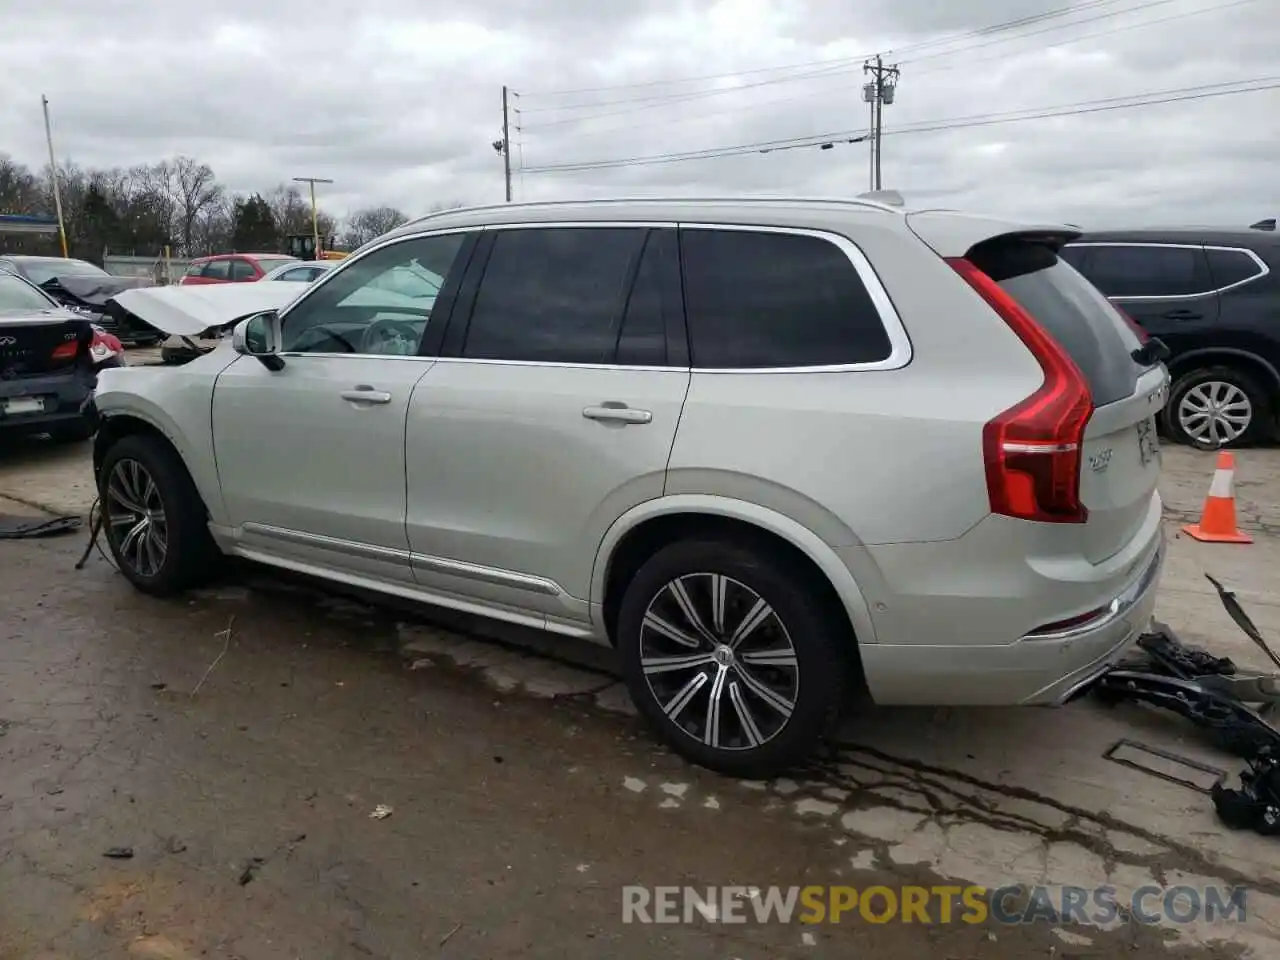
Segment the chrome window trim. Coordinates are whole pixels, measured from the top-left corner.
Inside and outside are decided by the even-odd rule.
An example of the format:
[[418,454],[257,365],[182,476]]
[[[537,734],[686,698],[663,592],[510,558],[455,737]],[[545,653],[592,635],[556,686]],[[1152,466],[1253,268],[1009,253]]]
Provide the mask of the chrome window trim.
[[1182,249],[1224,252],[1244,254],[1253,261],[1259,272],[1235,283],[1201,292],[1186,294],[1158,295],[1121,295],[1109,296],[1108,300],[1132,302],[1156,302],[1176,300],[1199,299],[1221,294],[1266,277],[1270,272],[1268,265],[1253,251],[1247,248],[1212,244],[1172,243],[1149,241],[1142,242],[1118,241],[1088,241],[1067,245],[1074,248],[1097,247],[1132,247]]
[[824,240],[836,246],[851,263],[868,293],[889,339],[890,355],[880,360],[840,364],[741,368],[637,365],[511,360],[458,357],[408,357],[397,355],[299,352],[281,353],[285,357],[367,358],[384,356],[388,359],[558,368],[648,371],[679,371],[707,374],[755,374],[865,372],[896,370],[906,366],[912,358],[912,346],[904,325],[884,286],[867,257],[853,241],[843,235],[823,230],[762,225],[646,220],[566,221],[524,221],[429,229],[390,238],[345,261],[308,286],[303,295],[290,303],[280,315],[282,328],[288,316],[319,289],[353,263],[389,246],[435,236],[520,229],[583,228],[699,229],[796,235]]

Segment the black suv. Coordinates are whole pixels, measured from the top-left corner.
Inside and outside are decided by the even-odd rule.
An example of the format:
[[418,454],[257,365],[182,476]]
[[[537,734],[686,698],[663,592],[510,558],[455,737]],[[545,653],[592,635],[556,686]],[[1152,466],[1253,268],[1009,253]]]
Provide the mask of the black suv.
[[1252,229],[1214,230],[1176,228],[1087,232],[1061,254],[1135,322],[1170,348],[1167,364],[1173,380],[1162,426],[1172,439],[1204,448],[1228,447],[1275,436],[1280,396],[1280,234]]

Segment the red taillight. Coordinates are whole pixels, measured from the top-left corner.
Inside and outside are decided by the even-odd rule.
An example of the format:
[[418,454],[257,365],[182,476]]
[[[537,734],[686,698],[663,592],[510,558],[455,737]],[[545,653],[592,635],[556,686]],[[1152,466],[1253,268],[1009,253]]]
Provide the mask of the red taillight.
[[1146,344],[1150,339],[1150,335],[1130,316],[1122,309],[1113,305],[1113,307],[1129,328],[1135,335],[1138,339],[1140,344]]
[[961,257],[946,261],[988,303],[1030,350],[1044,371],[1044,382],[1034,393],[984,425],[983,448],[991,512],[1030,521],[1084,523],[1088,512],[1080,498],[1081,450],[1085,429],[1094,407],[1084,375],[1059,343],[1011,296],[977,266]]
[[62,361],[75,359],[79,351],[79,341],[73,340],[61,344],[52,351],[52,359]]

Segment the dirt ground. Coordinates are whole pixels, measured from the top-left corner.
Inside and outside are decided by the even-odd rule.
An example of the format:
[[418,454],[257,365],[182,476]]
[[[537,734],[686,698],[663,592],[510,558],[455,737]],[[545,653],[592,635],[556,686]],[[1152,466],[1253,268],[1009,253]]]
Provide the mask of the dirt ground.
[[[1148,742],[1235,772],[1239,764],[1203,743],[1178,719],[1084,701],[1060,710],[880,710],[851,719],[825,758],[787,780],[741,783],[688,766],[656,745],[627,708],[603,650],[365,603],[255,570],[176,601],[139,597],[100,555],[76,572],[84,536],[0,542],[0,960],[95,958],[599,957],[1046,958],[1219,957],[1280,955],[1280,841],[1225,831],[1203,795],[1105,761],[1101,753],[1120,736]],[[1111,886],[1242,885],[1249,889],[1246,919],[1212,924],[871,924],[856,918],[837,924],[622,923],[624,885],[888,885],[945,883]],[[1168,448],[1164,484],[1173,543],[1158,614],[1186,637],[1258,668],[1265,664],[1226,616],[1202,573],[1211,573],[1235,591],[1264,633],[1280,643],[1280,450],[1242,452],[1237,483],[1242,520],[1258,541],[1250,547],[1199,545],[1176,532],[1197,511],[1213,470],[1212,456]],[[87,449],[34,442],[0,454],[0,514],[44,507],[83,514],[92,498]]]

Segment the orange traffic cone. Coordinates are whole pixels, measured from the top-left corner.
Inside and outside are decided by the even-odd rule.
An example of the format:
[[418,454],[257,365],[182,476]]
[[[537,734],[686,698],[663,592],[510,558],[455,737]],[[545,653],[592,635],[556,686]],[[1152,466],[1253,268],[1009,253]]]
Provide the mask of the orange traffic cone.
[[1219,451],[1216,470],[1203,508],[1201,521],[1197,524],[1185,525],[1182,530],[1196,540],[1207,542],[1242,543],[1253,543],[1252,538],[1239,530],[1237,524],[1233,484],[1235,463],[1233,454],[1228,451]]

